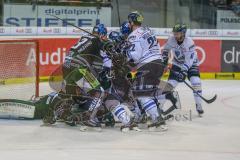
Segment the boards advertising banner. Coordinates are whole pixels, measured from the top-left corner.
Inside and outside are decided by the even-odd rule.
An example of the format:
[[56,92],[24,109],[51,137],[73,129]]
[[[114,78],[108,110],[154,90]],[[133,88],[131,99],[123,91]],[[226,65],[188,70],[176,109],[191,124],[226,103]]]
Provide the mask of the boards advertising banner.
[[239,29],[240,27],[240,17],[231,10],[217,10],[217,29]]
[[[70,47],[74,45],[77,41],[79,39],[75,38],[71,39],[72,38],[58,38],[54,39],[50,38],[45,38],[47,39],[38,39],[39,43],[40,57],[40,76],[47,76],[51,75],[51,73],[59,67],[59,66],[64,60],[65,55],[67,54]],[[221,41],[219,40],[195,40],[197,53],[200,61],[200,68],[201,72],[220,72],[221,68]],[[167,39],[160,39],[159,42],[162,47]]]
[[[198,57],[200,64],[200,71],[203,72],[220,72],[221,70],[221,40],[194,40]],[[160,39],[159,42],[162,48],[165,43],[166,43],[166,39]]]
[[224,72],[240,72],[240,41],[238,40],[223,40],[222,43],[222,48],[221,65],[221,71]]
[[[4,9],[3,13],[4,21],[4,26],[19,27],[17,26],[27,27],[31,26],[46,27],[63,27],[67,26],[67,22],[74,24],[80,27],[84,27],[93,26],[98,23],[103,23],[107,26],[111,26],[111,7],[103,7],[99,8],[95,7],[63,6],[56,6],[40,5],[36,7],[32,5],[9,4],[4,4]],[[54,15],[60,18],[64,19],[64,22],[57,19],[48,15]]]

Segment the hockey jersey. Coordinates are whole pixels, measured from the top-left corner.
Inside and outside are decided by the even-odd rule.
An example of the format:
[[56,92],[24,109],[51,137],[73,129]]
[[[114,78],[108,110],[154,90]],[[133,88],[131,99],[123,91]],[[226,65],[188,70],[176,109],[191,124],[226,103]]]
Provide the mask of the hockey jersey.
[[133,61],[137,66],[137,68],[141,67],[142,65],[158,59],[162,59],[162,57],[160,53],[160,45],[158,42],[156,37],[150,29],[146,27],[139,27],[139,28],[135,30],[129,35],[127,40],[130,42],[130,46],[127,53],[128,59]]
[[193,64],[194,65],[199,65],[199,61],[198,60],[196,51],[194,41],[189,37],[185,37],[185,38],[182,44],[179,45],[176,40],[174,36],[170,36],[167,41],[164,47],[163,51],[171,52],[173,53],[173,57],[172,64],[177,66],[183,69],[183,70],[187,70],[191,68]]
[[109,65],[109,63],[104,61],[109,61],[109,59],[107,59],[106,53],[103,52],[103,43],[99,38],[89,35],[84,35],[86,36],[82,36],[76,44],[70,48],[69,53],[65,58],[64,65],[65,67],[69,66],[75,66],[75,63],[80,63],[94,69],[96,72],[100,72],[102,68],[103,62],[108,63],[104,65]]

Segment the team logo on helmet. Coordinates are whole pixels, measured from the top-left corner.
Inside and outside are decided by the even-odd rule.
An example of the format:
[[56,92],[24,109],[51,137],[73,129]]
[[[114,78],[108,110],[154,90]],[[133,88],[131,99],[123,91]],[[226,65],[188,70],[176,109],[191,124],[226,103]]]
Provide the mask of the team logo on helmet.
[[173,32],[181,32],[186,33],[187,29],[187,26],[188,25],[179,23],[177,24],[173,27]]
[[129,22],[125,21],[125,23],[124,21],[120,27],[120,30],[121,34],[125,35],[129,35],[131,31],[131,28]]
[[133,11],[135,12],[131,12],[128,16],[128,20],[131,22],[135,22],[142,23],[144,19],[142,15],[143,14],[141,14],[137,11]]
[[113,41],[114,42],[120,42],[122,39],[121,34],[119,32],[113,31],[109,34],[109,39]]
[[100,34],[98,35],[103,35],[103,36],[107,35],[107,30],[105,26],[103,25],[105,24],[99,24],[95,26],[94,25],[93,32]]

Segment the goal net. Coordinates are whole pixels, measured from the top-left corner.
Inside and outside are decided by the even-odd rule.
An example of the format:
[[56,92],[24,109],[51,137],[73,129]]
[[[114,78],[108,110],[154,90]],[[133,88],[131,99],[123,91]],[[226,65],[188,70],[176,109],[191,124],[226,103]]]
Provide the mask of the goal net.
[[38,42],[35,40],[0,40],[0,99],[12,99],[29,100],[33,96],[39,96],[39,57]]

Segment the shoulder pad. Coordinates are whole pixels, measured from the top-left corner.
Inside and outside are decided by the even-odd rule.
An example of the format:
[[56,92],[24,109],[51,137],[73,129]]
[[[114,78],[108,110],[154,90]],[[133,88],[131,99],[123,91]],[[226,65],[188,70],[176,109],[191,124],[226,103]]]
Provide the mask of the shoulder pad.
[[167,40],[167,42],[174,43],[175,42],[176,44],[176,41],[174,37],[175,36],[170,35]]
[[191,39],[193,38],[187,37],[186,38],[185,44],[188,49],[189,47],[189,50],[193,49],[195,46],[194,41]]
[[186,37],[186,42],[189,46],[194,45],[194,42],[191,37]]

